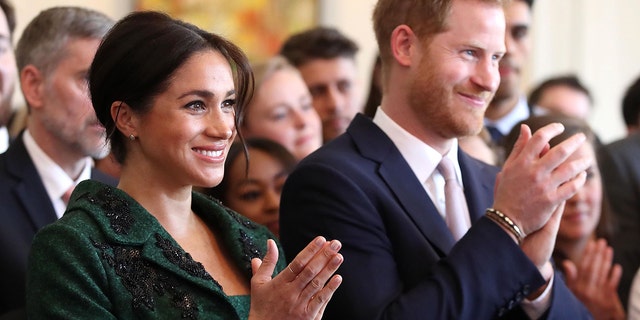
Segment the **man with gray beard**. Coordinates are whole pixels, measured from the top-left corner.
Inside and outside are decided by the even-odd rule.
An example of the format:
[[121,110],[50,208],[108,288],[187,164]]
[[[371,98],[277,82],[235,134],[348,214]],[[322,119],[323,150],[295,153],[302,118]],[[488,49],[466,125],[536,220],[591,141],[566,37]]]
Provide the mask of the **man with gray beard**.
[[0,213],[0,280],[0,316],[24,317],[26,264],[32,238],[39,229],[61,217],[64,213],[70,192],[78,182],[90,178],[113,184],[114,180],[92,168],[91,157],[99,155],[105,144],[105,130],[98,121],[89,98],[87,78],[89,68],[101,39],[113,24],[113,20],[100,12],[74,7],[57,7],[43,11],[26,27],[16,48],[16,55],[21,87],[29,112],[27,127],[0,157],[0,202],[2,206]]

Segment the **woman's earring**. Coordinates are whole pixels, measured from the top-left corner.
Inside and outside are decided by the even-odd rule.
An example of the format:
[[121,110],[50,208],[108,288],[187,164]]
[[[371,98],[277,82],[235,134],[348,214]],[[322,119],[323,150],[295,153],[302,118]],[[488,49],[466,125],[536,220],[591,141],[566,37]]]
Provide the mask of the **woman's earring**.
[[132,134],[130,134],[129,136],[129,140],[133,141],[137,138]]

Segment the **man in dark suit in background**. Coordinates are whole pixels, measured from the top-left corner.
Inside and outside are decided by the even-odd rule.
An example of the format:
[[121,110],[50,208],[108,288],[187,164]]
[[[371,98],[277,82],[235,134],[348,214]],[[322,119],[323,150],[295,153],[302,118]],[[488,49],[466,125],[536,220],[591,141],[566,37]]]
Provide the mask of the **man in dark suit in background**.
[[344,132],[356,113],[361,112],[363,107],[360,95],[362,88],[361,82],[358,78],[355,57],[358,50],[357,44],[334,28],[319,26],[290,36],[283,44],[280,53],[293,65],[299,70],[313,98],[313,106],[319,115],[322,122],[324,143],[328,142]]
[[87,74],[93,57],[101,40],[113,23],[112,19],[101,13],[86,9],[71,7],[58,7],[41,12],[25,29],[17,46],[16,53],[22,91],[30,113],[27,127],[0,157],[0,262],[0,314],[18,319],[25,302],[25,278],[27,258],[33,236],[39,229],[61,217],[66,207],[68,193],[79,181],[91,178],[114,184],[114,180],[93,169],[91,156],[97,156],[102,152],[105,142],[105,131],[96,118],[88,94]]
[[603,146],[599,152],[598,157],[604,189],[607,193],[608,199],[615,216],[617,228],[611,244],[614,249],[614,261],[622,266],[623,272],[618,289],[618,293],[626,308],[633,279],[640,266],[640,129],[640,78],[637,78],[626,90],[622,104],[622,111],[628,134],[626,137]]
[[513,0],[505,11],[507,24],[505,38],[506,51],[505,56],[501,59],[499,68],[501,79],[499,86],[485,113],[485,125],[491,134],[493,143],[500,145],[501,140],[518,122],[527,118],[532,114],[527,101],[526,93],[522,89],[524,68],[531,50],[530,23],[531,25],[533,0]]
[[[342,241],[345,260],[339,271],[345,280],[326,308],[325,319],[491,319],[496,317],[577,319],[588,317],[588,312],[570,292],[549,262],[564,203],[585,181],[588,162],[585,158],[570,162],[566,159],[584,142],[584,135],[577,135],[548,151],[547,142],[564,129],[558,124],[550,125],[532,135],[526,126],[522,128],[517,152],[508,159],[496,183],[497,168],[473,159],[458,149],[457,138],[478,133],[482,126],[484,112],[500,81],[498,63],[505,51],[505,18],[502,1],[467,0],[427,1],[379,0],[373,15],[374,27],[382,59],[383,99],[373,121],[359,114],[345,133],[302,161],[286,181],[281,204],[281,240],[286,252],[298,252],[316,233]],[[451,183],[464,185],[463,201],[451,201],[452,193],[442,191]],[[454,178],[445,179],[444,163],[453,163]],[[449,229],[467,228],[471,228],[458,240]],[[462,204],[460,212],[452,210],[456,204]]]
[[12,41],[16,22],[14,7],[6,0],[0,0],[0,36],[0,153],[5,152],[8,147],[10,138],[10,134],[8,129],[8,125],[13,112],[11,104],[17,76],[16,64]]

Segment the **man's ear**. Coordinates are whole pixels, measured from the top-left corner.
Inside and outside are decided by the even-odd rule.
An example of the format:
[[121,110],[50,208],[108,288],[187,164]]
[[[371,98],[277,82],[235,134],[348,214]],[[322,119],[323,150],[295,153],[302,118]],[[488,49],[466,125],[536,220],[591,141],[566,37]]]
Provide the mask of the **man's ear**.
[[407,67],[411,65],[412,61],[412,55],[415,54],[419,44],[418,39],[412,29],[406,25],[398,25],[393,31],[391,35],[390,44],[391,52],[398,64]]
[[111,116],[114,121],[116,127],[121,133],[127,137],[131,135],[137,138],[138,134],[138,128],[139,122],[138,117],[129,106],[125,102],[121,101],[114,101],[111,106],[110,110]]
[[43,95],[45,80],[44,76],[38,68],[33,65],[26,65],[20,72],[20,85],[27,105],[31,108],[37,109],[41,107],[44,103],[44,93]]

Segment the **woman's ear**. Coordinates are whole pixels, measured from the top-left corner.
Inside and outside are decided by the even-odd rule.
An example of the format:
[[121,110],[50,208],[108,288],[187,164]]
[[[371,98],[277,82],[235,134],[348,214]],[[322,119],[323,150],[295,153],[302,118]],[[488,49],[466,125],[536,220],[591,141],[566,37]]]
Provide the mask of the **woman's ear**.
[[136,137],[138,136],[138,123],[139,125],[138,117],[133,111],[128,104],[122,101],[114,101],[111,106],[110,113],[111,111],[111,116],[114,121],[116,127],[124,136],[129,137],[131,136]]

